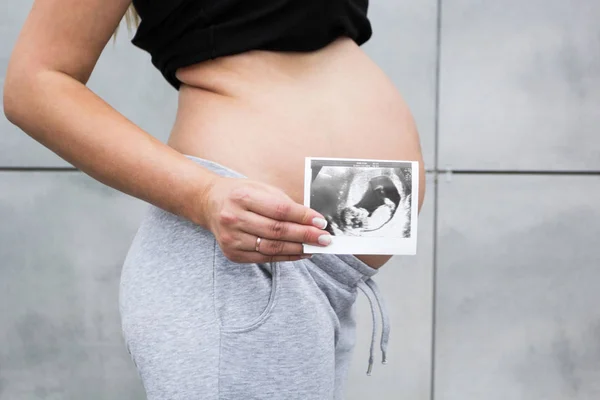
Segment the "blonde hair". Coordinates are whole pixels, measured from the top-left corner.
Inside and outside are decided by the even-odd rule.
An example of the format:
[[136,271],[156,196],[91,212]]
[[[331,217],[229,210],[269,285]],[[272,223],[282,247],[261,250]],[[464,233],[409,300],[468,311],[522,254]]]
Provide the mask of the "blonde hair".
[[[130,5],[126,12],[124,16],[128,30],[130,33],[133,27],[138,28],[140,21],[140,17],[135,8],[133,4]],[[118,25],[112,36],[113,38],[113,42],[115,42],[117,37],[118,30],[120,29]]]

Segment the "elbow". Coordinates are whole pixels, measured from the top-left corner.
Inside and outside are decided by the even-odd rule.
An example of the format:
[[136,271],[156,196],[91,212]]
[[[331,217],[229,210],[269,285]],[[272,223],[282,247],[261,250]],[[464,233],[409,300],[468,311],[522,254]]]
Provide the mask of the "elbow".
[[3,86],[3,92],[2,105],[4,114],[7,120],[13,124],[20,127],[25,118],[31,120],[31,110],[36,107],[32,103],[39,94],[32,92],[32,88],[39,85],[38,80],[39,71],[28,68],[20,68],[20,70],[10,67],[6,75]]
[[13,86],[10,82],[8,78],[4,81],[3,90],[3,99],[2,103],[3,109],[4,114],[7,120],[14,124],[15,124],[14,117],[16,113],[16,101]]
[[6,118],[9,121],[13,124],[18,125],[18,116],[23,113],[19,110],[23,109],[25,101],[25,97],[23,88],[24,86],[22,82],[23,78],[17,78],[8,74],[7,75],[3,85],[3,97],[2,101],[3,111]]

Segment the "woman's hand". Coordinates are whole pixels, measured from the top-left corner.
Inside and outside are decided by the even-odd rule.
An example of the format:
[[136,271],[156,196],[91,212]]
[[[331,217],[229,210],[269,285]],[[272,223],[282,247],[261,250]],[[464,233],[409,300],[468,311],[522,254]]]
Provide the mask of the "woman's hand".
[[[229,260],[240,263],[251,263],[281,261],[293,261],[311,256],[303,253],[302,243],[318,245],[328,245],[332,237],[324,229],[327,223],[321,214],[310,208],[295,202],[283,191],[271,185],[245,178],[218,177],[208,186],[203,199],[203,208],[206,214],[208,228],[214,235],[223,253]],[[256,251],[257,236],[261,238],[258,251]]]

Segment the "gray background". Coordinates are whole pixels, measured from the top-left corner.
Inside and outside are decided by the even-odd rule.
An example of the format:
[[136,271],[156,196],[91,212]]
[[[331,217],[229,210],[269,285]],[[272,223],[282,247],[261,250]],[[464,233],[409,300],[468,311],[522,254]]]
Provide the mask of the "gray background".
[[[409,104],[419,125],[427,170],[427,200],[420,217],[418,257],[395,257],[376,276],[393,323],[388,365],[381,365],[378,352],[372,377],[366,376],[371,323],[367,299],[358,296],[359,328],[347,399],[531,400],[600,399],[600,199],[600,2],[593,0],[573,2],[553,0],[421,0],[371,1],[374,37],[363,47],[390,76]],[[99,184],[67,164],[0,117],[0,399],[143,399],[143,390],[122,342],[117,303],[118,278],[123,260],[144,209],[144,203]],[[165,141],[175,116],[176,95],[150,63],[149,56],[129,44],[130,36],[123,24],[116,45],[108,43],[88,86],[140,127]],[[0,19],[0,80],[4,77],[8,58],[32,1],[2,0]]]

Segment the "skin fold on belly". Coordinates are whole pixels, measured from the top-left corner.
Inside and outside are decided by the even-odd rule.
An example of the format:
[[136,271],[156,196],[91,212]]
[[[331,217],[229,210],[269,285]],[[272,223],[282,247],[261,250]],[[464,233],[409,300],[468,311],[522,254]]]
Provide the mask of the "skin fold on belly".
[[[220,58],[179,69],[176,76],[182,83],[180,90],[177,116],[167,144],[180,152],[211,160],[236,170],[250,178],[279,187],[298,203],[303,204],[304,174],[304,157],[332,157],[401,160],[414,160],[420,162],[419,210],[423,201],[425,184],[423,162],[418,132],[409,109],[391,81],[377,65],[349,38],[341,38],[323,49],[308,53],[281,53],[258,51]],[[387,262],[392,255],[362,255],[354,255],[373,268],[378,268]]]

